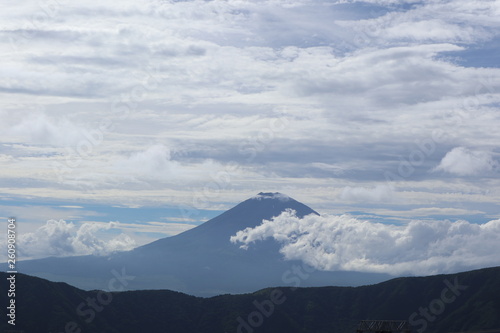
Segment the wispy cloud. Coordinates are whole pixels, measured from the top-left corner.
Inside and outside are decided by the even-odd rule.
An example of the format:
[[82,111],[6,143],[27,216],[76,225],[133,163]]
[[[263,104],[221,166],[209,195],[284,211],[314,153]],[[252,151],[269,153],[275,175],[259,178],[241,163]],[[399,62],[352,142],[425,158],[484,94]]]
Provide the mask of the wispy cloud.
[[374,188],[354,187],[347,186],[343,189],[340,196],[342,200],[352,201],[371,202],[390,202],[394,200],[395,196],[394,189],[387,185],[378,185]]

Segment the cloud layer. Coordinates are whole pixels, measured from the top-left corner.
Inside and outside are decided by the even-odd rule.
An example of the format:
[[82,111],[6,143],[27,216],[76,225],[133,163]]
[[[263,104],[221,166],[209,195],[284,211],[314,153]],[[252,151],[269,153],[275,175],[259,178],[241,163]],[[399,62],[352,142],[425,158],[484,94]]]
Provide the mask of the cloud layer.
[[388,273],[395,275],[425,275],[491,266],[500,264],[498,256],[500,249],[500,220],[493,220],[481,225],[471,223],[461,220],[453,222],[447,220],[435,221],[414,221],[402,226],[368,222],[346,215],[335,216],[329,215],[322,216],[310,215],[301,219],[295,216],[295,212],[287,211],[270,221],[264,220],[262,224],[254,228],[248,228],[231,237],[231,242],[242,244],[240,247],[259,246],[258,241],[271,238],[281,244],[281,252],[287,260],[300,260],[320,270],[337,270]]

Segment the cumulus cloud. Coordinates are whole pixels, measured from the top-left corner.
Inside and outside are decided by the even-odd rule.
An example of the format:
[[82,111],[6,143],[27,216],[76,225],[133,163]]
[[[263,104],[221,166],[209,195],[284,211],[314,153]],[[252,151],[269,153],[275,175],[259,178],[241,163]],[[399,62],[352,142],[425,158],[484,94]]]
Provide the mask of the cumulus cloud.
[[494,171],[498,167],[498,162],[494,159],[490,153],[482,151],[473,151],[463,147],[456,147],[446,154],[439,164],[434,170],[437,171],[441,171],[460,176],[471,176],[480,175]]
[[177,168],[176,163],[171,160],[171,154],[169,149],[163,145],[154,145],[147,148],[146,150],[134,153],[124,161],[120,162],[120,165],[125,169],[133,170],[151,174],[155,174],[159,172],[172,172]]
[[6,131],[11,136],[18,136],[21,140],[37,144],[45,144],[55,146],[67,146],[76,145],[85,139],[85,129],[79,126],[67,118],[65,117],[54,118],[49,116],[43,112],[26,113],[19,122],[10,126]]
[[500,261],[498,254],[500,250],[500,220],[493,220],[481,225],[470,223],[466,221],[415,221],[403,226],[383,224],[360,220],[347,215],[333,216],[322,216],[310,215],[301,219],[296,216],[294,211],[290,210],[271,220],[264,220],[262,224],[254,228],[250,228],[237,232],[230,240],[234,243],[240,243],[242,248],[246,248],[261,240],[272,238],[281,244],[281,252],[287,260],[300,260],[318,269],[332,271],[339,270],[386,273],[397,275],[409,274],[421,275],[451,272],[464,269],[498,265]]
[[37,258],[51,256],[95,255],[105,255],[117,251],[124,251],[132,249],[135,245],[135,241],[127,235],[122,233],[110,239],[104,233],[104,231],[120,227],[118,222],[100,223],[87,222],[78,226],[70,222],[62,220],[48,220],[45,225],[30,233],[26,233],[19,236],[17,241],[19,245],[20,256],[24,258]]

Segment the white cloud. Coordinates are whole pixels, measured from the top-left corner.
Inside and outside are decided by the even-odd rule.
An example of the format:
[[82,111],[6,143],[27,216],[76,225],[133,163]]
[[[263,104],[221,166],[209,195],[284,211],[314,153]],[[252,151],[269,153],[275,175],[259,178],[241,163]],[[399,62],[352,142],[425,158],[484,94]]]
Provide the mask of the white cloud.
[[321,270],[340,270],[387,273],[397,275],[406,274],[421,275],[452,272],[464,269],[498,265],[500,261],[498,254],[500,250],[500,220],[494,220],[481,225],[470,223],[466,221],[414,221],[404,226],[389,225],[359,220],[348,215],[334,216],[322,216],[310,215],[301,219],[295,216],[295,212],[287,211],[270,221],[264,220],[262,224],[254,228],[246,228],[230,238],[233,243],[243,243],[242,247],[259,246],[256,242],[272,237],[281,244],[281,252],[287,260],[300,260]]
[[118,158],[114,164],[112,169],[122,175],[121,176],[132,180],[136,179],[150,181],[159,181],[173,183],[199,181],[204,179],[208,179],[218,172],[225,169],[224,165],[211,159],[206,159],[199,161],[191,161],[181,162],[173,159],[169,148],[162,144],[157,144],[149,147],[144,150],[133,153],[125,158]]
[[[403,41],[408,43],[435,42],[466,43],[473,43],[490,38],[495,35],[495,30],[499,25],[495,17],[498,12],[498,4],[494,1],[488,2],[456,0],[458,1],[436,1],[420,2],[412,8],[404,11],[391,11],[377,18],[358,21],[345,21],[338,24],[350,26],[363,34],[367,44],[376,45],[383,41],[387,43],[399,43]],[[390,3],[401,4],[401,1],[377,1],[370,2],[386,5]]]
[[79,126],[72,121],[65,117],[54,118],[47,115],[42,111],[37,111],[29,113],[24,113],[18,123],[12,124],[6,130],[9,135],[9,140],[12,140],[12,136],[20,138],[21,142],[27,142],[38,145],[44,144],[62,147],[76,145],[85,139],[85,129]]
[[456,147],[446,154],[439,164],[434,170],[437,171],[443,171],[460,176],[470,176],[483,175],[493,172],[498,166],[498,162],[494,160],[490,153],[482,151],[473,151],[463,147]]
[[426,208],[420,208],[409,210],[411,211],[401,213],[401,215],[409,214],[407,216],[430,216],[434,215],[451,216],[459,216],[468,215],[483,214],[484,212],[477,210],[472,210],[452,208],[428,207]]
[[163,145],[154,145],[144,150],[133,154],[125,160],[119,163],[120,167],[145,174],[156,174],[161,172],[172,173],[179,167],[171,159],[171,154],[169,149]]
[[135,241],[127,235],[122,233],[114,237],[110,237],[103,232],[112,229],[119,228],[119,222],[102,223],[90,222],[83,223],[78,226],[70,222],[69,223],[63,220],[48,220],[45,225],[33,232],[20,234],[17,240],[20,257],[25,260],[29,258],[37,258],[51,256],[62,256],[85,255],[91,254],[98,255],[103,255],[118,251],[123,251],[132,249],[135,245]]
[[394,188],[388,185],[378,185],[372,188],[358,187],[352,187],[350,186],[344,187],[340,195],[340,199],[342,200],[360,202],[390,202],[394,200]]

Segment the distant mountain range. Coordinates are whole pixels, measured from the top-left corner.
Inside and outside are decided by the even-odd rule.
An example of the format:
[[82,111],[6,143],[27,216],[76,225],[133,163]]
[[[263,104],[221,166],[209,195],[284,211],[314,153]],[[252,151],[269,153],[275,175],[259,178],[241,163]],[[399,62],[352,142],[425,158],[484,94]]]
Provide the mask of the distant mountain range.
[[[195,333],[274,333],[278,332],[295,333],[355,333],[357,323],[361,320],[388,319],[409,320],[413,333],[440,333],[470,331],[482,331],[500,328],[500,267],[441,276],[398,278],[371,286],[299,288],[281,287],[269,288],[248,294],[236,295],[224,295],[208,298],[202,298],[165,290],[150,290],[115,292],[84,291],[63,283],[56,283],[22,274],[17,274],[16,289],[16,328],[7,324],[6,307],[7,273],[0,273],[0,291],[2,303],[0,307],[0,331],[4,332],[10,329],[23,330],[27,333],[72,332],[133,333],[144,332]],[[116,277],[109,283],[118,286],[123,282]]]
[[305,205],[283,194],[277,193],[260,193],[199,226],[175,236],[161,239],[128,252],[117,253],[109,256],[83,256],[58,258],[54,257],[20,262],[17,269],[21,272],[55,281],[66,282],[77,287],[87,290],[107,288],[110,280],[118,274],[125,274],[129,279],[120,287],[129,290],[152,289],[168,289],[199,296],[210,296],[228,293],[244,293],[268,287],[284,285],[295,286],[356,286],[375,283],[387,280],[392,277],[385,274],[378,274],[354,272],[325,272],[319,271],[307,274],[307,279],[301,277],[302,263],[298,261],[285,261],[279,251],[279,244],[272,240],[261,241],[247,250],[240,249],[238,245],[230,242],[230,237],[243,229],[260,225],[264,219],[269,219],[280,214],[287,209],[294,209],[299,217],[318,213]]

